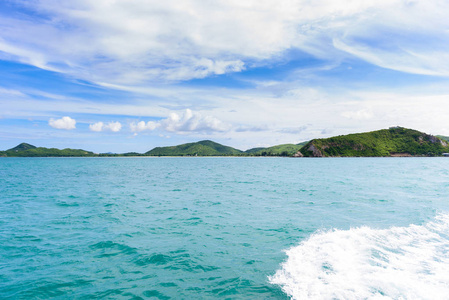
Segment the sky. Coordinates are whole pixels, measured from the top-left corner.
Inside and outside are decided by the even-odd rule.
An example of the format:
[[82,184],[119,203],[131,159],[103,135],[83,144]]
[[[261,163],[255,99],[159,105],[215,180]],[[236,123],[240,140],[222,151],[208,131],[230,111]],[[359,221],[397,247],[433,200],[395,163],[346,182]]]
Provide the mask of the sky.
[[79,148],[100,153],[146,152],[157,146],[169,146],[208,139],[243,150],[287,143],[298,143],[312,139],[403,126],[436,135],[449,135],[449,0],[415,0],[225,0],[71,0],[2,0],[0,4],[0,150],[6,150],[24,142],[43,147]]

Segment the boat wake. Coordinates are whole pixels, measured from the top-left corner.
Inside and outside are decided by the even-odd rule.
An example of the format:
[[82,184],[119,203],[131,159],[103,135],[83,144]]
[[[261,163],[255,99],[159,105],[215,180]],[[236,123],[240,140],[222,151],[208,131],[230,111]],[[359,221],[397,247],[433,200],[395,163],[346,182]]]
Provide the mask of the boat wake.
[[435,220],[421,226],[413,225],[406,227],[395,227],[381,230],[364,227],[347,230],[334,230],[316,233],[299,245],[286,251],[288,258],[274,275],[269,278],[270,282],[281,286],[284,292],[295,299],[447,299],[449,292],[449,214],[439,214]]

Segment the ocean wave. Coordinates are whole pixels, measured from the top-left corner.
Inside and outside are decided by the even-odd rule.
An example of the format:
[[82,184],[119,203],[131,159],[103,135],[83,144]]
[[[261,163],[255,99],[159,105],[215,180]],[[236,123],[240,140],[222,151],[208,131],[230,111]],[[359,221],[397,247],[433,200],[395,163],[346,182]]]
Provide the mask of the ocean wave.
[[280,285],[283,291],[294,299],[447,299],[449,291],[449,214],[440,214],[431,222],[420,226],[414,225],[407,227],[393,227],[389,229],[374,229],[367,227],[354,228],[349,230],[332,230],[324,232],[317,232],[299,245],[286,251],[288,257],[275,274],[269,278],[270,283]]

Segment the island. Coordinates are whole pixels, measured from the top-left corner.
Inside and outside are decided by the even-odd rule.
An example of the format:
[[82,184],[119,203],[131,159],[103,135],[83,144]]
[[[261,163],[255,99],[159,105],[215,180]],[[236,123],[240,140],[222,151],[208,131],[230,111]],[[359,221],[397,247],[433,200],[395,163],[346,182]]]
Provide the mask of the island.
[[362,133],[343,135],[321,139],[317,139],[297,144],[285,144],[268,147],[254,148],[244,151],[227,146],[208,140],[174,146],[162,147],[157,147],[145,153],[130,152],[121,154],[107,153],[98,154],[90,151],[66,148],[61,150],[54,148],[37,147],[27,143],[22,143],[15,147],[4,151],[0,151],[0,157],[103,157],[108,156],[112,157],[127,156],[204,156],[259,156],[264,157],[268,156],[291,157],[386,157],[449,156],[449,137],[443,136],[434,136],[416,130],[399,127],[390,127],[392,128]]
[[449,152],[448,141],[442,138],[424,133],[416,130],[399,127],[392,127],[387,129],[363,133],[344,135],[323,139],[314,139],[307,143],[299,152],[299,156],[306,157],[400,157],[423,156],[443,156],[443,154]]
[[62,150],[54,148],[37,147],[33,145],[26,143],[22,143],[17,146],[13,148],[9,149],[5,151],[0,151],[0,156],[5,157],[87,157],[98,156],[94,153],[89,151],[78,149],[71,149],[67,148]]

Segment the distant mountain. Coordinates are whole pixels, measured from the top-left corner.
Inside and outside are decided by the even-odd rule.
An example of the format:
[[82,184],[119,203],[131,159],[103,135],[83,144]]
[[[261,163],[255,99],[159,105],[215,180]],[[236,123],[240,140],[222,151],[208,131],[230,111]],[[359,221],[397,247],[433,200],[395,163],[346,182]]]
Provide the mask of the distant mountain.
[[114,157],[127,156],[251,156],[322,157],[394,156],[440,156],[444,153],[449,153],[449,137],[441,136],[434,136],[411,129],[399,127],[370,132],[338,136],[324,139],[317,139],[297,144],[285,144],[262,148],[254,148],[243,151],[208,140],[167,147],[157,147],[143,154],[132,152],[122,154],[106,153],[96,154],[92,152],[80,149],[62,149],[38,147],[26,143],[22,143],[6,151],[0,151],[0,156],[7,157],[97,157],[110,156]]
[[27,143],[22,143],[20,144],[15,147],[8,150],[6,151],[14,151],[16,152],[30,149],[34,149],[37,147]]
[[245,151],[244,152],[244,153],[251,154],[259,152],[261,150],[268,149],[265,147],[255,147],[257,148],[252,148]]
[[268,147],[264,147],[252,148],[245,151],[243,152],[246,154],[250,156],[294,156],[304,145],[308,143],[308,141],[307,141],[296,144],[284,144]]
[[270,147],[264,148],[253,148],[246,151],[244,152],[252,156],[292,156],[296,154],[302,147],[302,145],[290,144],[281,144],[283,145],[278,145]]
[[162,147],[157,147],[145,153],[145,155],[150,156],[229,156],[238,155],[242,154],[242,151],[231,147],[225,146],[215,142],[209,140],[205,140],[194,143],[189,143],[176,146]]
[[26,143],[22,143],[17,146],[8,150],[0,152],[0,156],[13,157],[73,157],[92,156],[96,155],[92,152],[79,149],[69,149],[69,148],[61,150],[60,149],[52,148],[37,147]]
[[315,139],[306,144],[300,151],[301,155],[308,157],[353,157],[364,156],[368,157],[389,156],[439,156],[445,152],[449,152],[448,143],[440,138],[421,132],[415,130],[398,127],[391,127],[393,128],[364,133],[344,135],[323,139]]
[[441,139],[441,140],[448,141],[449,143],[449,136],[436,135],[438,136],[435,136]]

